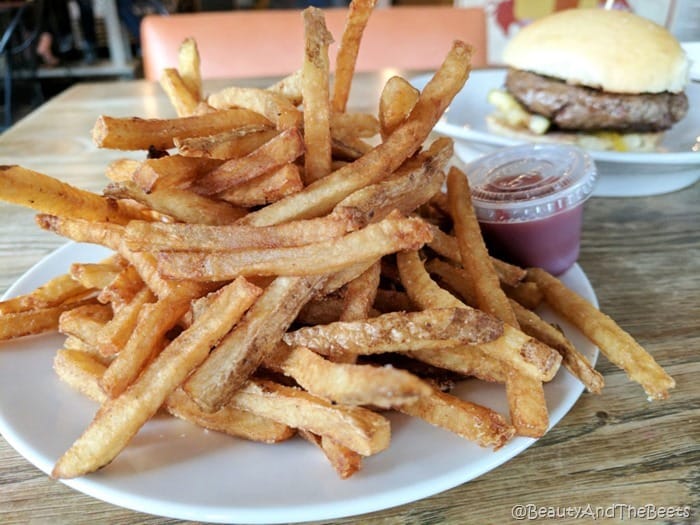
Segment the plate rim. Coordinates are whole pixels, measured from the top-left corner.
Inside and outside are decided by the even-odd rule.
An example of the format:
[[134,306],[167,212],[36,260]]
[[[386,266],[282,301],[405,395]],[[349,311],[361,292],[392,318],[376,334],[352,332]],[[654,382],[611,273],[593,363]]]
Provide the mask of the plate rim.
[[[538,440],[530,438],[516,437],[495,453],[487,450],[486,460],[480,460],[478,469],[463,466],[437,478],[429,478],[417,484],[389,489],[368,499],[367,495],[358,495],[346,501],[317,504],[262,508],[255,506],[250,508],[217,505],[195,506],[130,494],[124,500],[124,492],[104,484],[100,478],[110,474],[103,471],[79,478],[59,481],[73,489],[102,501],[127,509],[168,518],[225,523],[286,523],[341,518],[361,515],[391,508],[430,497],[477,478],[497,468],[522,453]],[[11,297],[39,271],[56,274],[66,270],[59,265],[48,266],[59,257],[70,257],[72,261],[76,260],[74,252],[85,250],[90,260],[98,260],[112,252],[103,247],[70,241],[49,253],[19,277],[2,296],[2,300]],[[51,469],[41,457],[46,453],[33,450],[9,425],[0,402],[0,432],[9,445],[28,461],[48,475]],[[574,380],[573,387],[566,392],[568,400],[563,406],[557,406],[557,417],[551,421],[549,431],[560,422],[579,400],[584,388],[580,381]],[[585,290],[589,300],[598,307],[598,299],[588,277],[579,265],[575,264],[570,271],[574,273],[579,286]],[[591,344],[592,351],[591,360],[594,366],[600,352]],[[49,336],[38,336],[34,337],[62,337],[55,335]],[[12,341],[3,343],[11,345]]]

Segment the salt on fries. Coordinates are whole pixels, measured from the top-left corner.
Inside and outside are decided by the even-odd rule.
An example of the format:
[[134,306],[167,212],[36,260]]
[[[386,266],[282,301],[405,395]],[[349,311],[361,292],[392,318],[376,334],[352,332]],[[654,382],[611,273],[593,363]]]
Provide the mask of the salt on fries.
[[[311,7],[303,13],[306,44],[300,69],[267,89],[231,87],[207,96],[203,93],[196,42],[187,39],[180,49],[178,68],[164,71],[161,84],[179,116],[170,119],[98,118],[92,135],[98,147],[149,151],[147,159],[115,161],[105,169],[110,182],[100,196],[18,166],[0,167],[0,199],[36,209],[38,226],[71,239],[106,246],[116,253],[98,264],[75,263],[69,271],[28,294],[0,303],[0,340],[57,330],[67,337],[53,364],[62,381],[101,404],[93,422],[55,464],[54,478],[79,477],[109,464],[153,414],[165,412],[210,429],[261,442],[280,442],[298,434],[320,449],[343,479],[360,470],[363,459],[390,446],[390,424],[383,411],[394,409],[448,430],[486,447],[499,448],[515,435],[542,436],[549,426],[542,385],[556,376],[562,364],[592,392],[600,392],[604,380],[561,332],[544,321],[533,311],[543,300],[572,322],[654,398],[664,398],[674,381],[615,323],[542,270],[518,268],[488,256],[470,202],[469,185],[463,172],[445,169],[452,154],[452,141],[443,138],[424,144],[436,122],[467,80],[472,48],[457,40],[430,82],[419,92],[401,77],[390,78],[382,92],[377,116],[345,111],[361,36],[375,2],[354,0],[341,42],[332,90],[327,47],[332,40],[321,11]],[[445,376],[502,383],[509,399],[510,418],[445,391]]]

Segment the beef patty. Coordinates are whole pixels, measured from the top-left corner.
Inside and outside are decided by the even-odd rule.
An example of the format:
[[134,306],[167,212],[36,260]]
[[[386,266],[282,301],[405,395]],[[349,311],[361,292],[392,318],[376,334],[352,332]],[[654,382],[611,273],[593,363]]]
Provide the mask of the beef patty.
[[684,93],[677,94],[666,92],[655,94],[617,94],[582,86],[572,85],[560,80],[525,71],[510,69],[506,78],[506,88],[529,112],[542,115],[550,119],[552,125],[562,130],[581,131],[655,132],[665,130],[684,117],[688,110],[688,100]]

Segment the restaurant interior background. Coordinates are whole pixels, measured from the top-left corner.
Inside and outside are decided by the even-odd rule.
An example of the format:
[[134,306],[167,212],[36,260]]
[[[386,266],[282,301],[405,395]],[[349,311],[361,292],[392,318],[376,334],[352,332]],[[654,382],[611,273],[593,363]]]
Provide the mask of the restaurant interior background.
[[[347,5],[348,0],[82,0],[92,6],[96,40],[94,50],[83,49],[85,40],[78,0],[66,0],[69,7],[71,42],[57,65],[46,65],[36,53],[38,34],[35,13],[63,0],[0,0],[0,70],[3,74],[0,123],[0,132],[46,100],[77,82],[123,79],[143,78],[139,46],[138,21],[147,14],[159,14],[165,16],[175,13],[214,11],[285,9],[302,8],[312,4],[321,7],[337,7]],[[457,7],[483,7],[487,14],[488,57],[489,63],[497,63],[499,51],[518,26],[555,10],[573,7],[587,7],[605,4],[602,0],[377,0],[377,6],[382,8],[407,5],[453,5]],[[668,25],[670,8],[680,0],[615,0],[615,7],[630,9]]]

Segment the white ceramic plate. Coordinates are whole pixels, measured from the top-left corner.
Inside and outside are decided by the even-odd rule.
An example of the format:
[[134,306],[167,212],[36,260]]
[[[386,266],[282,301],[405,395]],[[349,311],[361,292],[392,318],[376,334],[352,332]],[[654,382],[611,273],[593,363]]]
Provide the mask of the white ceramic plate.
[[[667,132],[661,146],[665,151],[640,153],[630,152],[589,151],[595,160],[601,176],[594,192],[595,196],[637,196],[661,194],[687,187],[700,179],[700,83],[690,83],[686,91],[688,96],[690,109],[686,117]],[[455,153],[464,162],[468,162],[497,147],[517,144],[516,140],[491,133],[486,126],[486,116],[493,112],[493,108],[487,101],[487,94],[492,89],[502,87],[506,71],[502,69],[474,70],[463,89],[457,95],[443,117],[434,128],[436,132],[456,139]],[[423,75],[410,80],[414,85],[422,88],[432,75]]]
[[[415,501],[459,485],[493,469],[528,448],[535,440],[517,437],[497,452],[482,448],[421,421],[398,415],[392,417],[392,444],[388,450],[365,460],[362,471],[349,480],[340,480],[319,452],[300,438],[276,445],[252,443],[199,429],[193,425],[163,416],[148,422],[115,461],[97,473],[64,482],[75,489],[106,502],[147,513],[186,520],[228,523],[276,523],[328,519],[357,515]],[[61,383],[52,371],[52,358],[64,339],[59,335],[46,335],[0,344],[0,433],[18,452],[44,472],[50,472],[55,461],[82,432],[93,416],[97,406]],[[69,243],[34,266],[7,291],[6,297],[25,293],[67,269],[72,262],[95,262],[109,254],[106,250],[90,245]],[[570,410],[582,391],[582,385],[564,370],[545,388],[552,426]],[[502,387],[471,380],[459,388],[459,395],[506,413],[507,406]],[[595,294],[582,270],[577,265],[563,276],[565,283],[595,303]],[[594,361],[598,350],[565,322],[548,314],[550,319],[558,321],[582,352]]]

